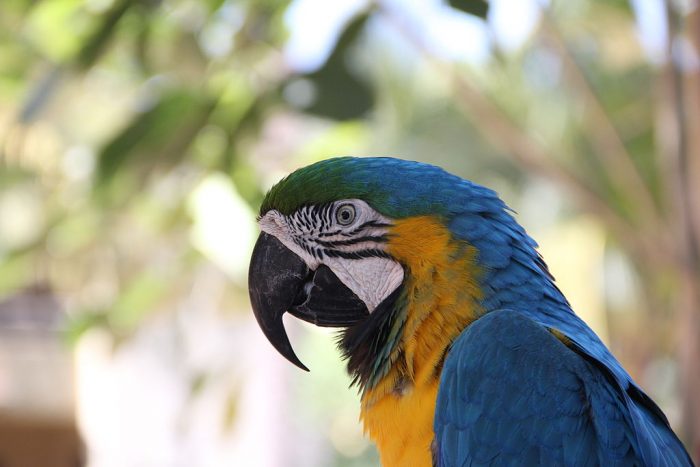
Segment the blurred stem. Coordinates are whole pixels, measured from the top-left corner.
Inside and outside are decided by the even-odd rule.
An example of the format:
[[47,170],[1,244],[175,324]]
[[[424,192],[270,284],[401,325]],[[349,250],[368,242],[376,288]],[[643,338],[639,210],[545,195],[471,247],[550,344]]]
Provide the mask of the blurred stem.
[[80,70],[84,71],[88,69],[95,63],[107,46],[114,33],[119,22],[124,16],[129,9],[135,2],[135,0],[117,0],[111,7],[102,17],[99,25],[86,41],[84,46],[80,50],[75,59],[75,63]]
[[[684,173],[687,166],[687,134],[685,122],[686,108],[684,100],[684,86],[682,74],[676,65],[677,58],[674,49],[674,45],[679,27],[677,15],[667,0],[666,7],[668,26],[668,39],[667,48],[671,93],[674,123],[675,143],[672,148],[671,159],[673,167],[669,174],[672,178],[669,184],[675,193],[674,200],[676,207],[675,211],[678,216],[677,220],[681,226],[680,232],[682,237],[688,236],[690,228],[685,210],[686,204],[686,179]],[[681,256],[685,256],[689,238],[678,238],[679,245],[682,250]]]
[[673,267],[673,256],[666,243],[661,242],[649,235],[640,235],[640,230],[612,208],[607,201],[584,180],[562,164],[544,147],[513,122],[511,117],[473,85],[465,77],[453,64],[443,62],[435,57],[411,28],[393,11],[392,7],[379,2],[378,9],[392,25],[444,75],[452,79],[458,105],[471,119],[485,137],[496,147],[502,150],[530,172],[549,178],[570,192],[584,209],[599,217],[611,230],[625,247],[634,255],[641,255],[650,264],[654,264],[658,267]]
[[542,11],[541,30],[554,45],[563,64],[568,79],[568,83],[580,95],[590,113],[587,123],[591,126],[589,133],[598,152],[597,157],[611,179],[615,180],[628,199],[634,200],[637,204],[641,226],[646,228],[653,227],[655,232],[660,233],[658,218],[658,210],[649,187],[643,179],[631,155],[627,150],[619,133],[586,76],[550,15],[547,11]]
[[500,109],[467,82],[461,74],[454,72],[453,77],[458,103],[463,110],[470,115],[478,115],[478,119],[473,119],[481,131],[495,146],[500,148],[532,173],[549,178],[573,194],[583,208],[600,218],[615,234],[619,240],[635,254],[641,255],[657,264],[668,264],[670,260],[659,243],[648,237],[639,235],[637,228],[612,209],[607,201],[572,171],[556,161],[555,157],[520,128]]
[[148,55],[149,48],[152,34],[151,27],[152,22],[149,19],[148,13],[143,6],[138,13],[139,27],[138,33],[136,38],[135,53],[138,63],[144,75],[151,75],[156,74],[152,69]]
[[686,167],[684,173],[686,179],[684,184],[685,190],[686,207],[689,218],[690,239],[693,243],[693,257],[696,275],[700,276],[700,64],[700,5],[696,5],[695,9],[686,18],[685,26],[686,34],[695,65],[686,67],[685,73],[687,110],[685,123],[687,130],[688,140],[685,158]]
[[700,258],[696,206],[697,184],[700,180],[698,159],[690,154],[700,154],[700,73],[692,64],[683,61],[688,57],[675,45],[685,38],[696,48],[692,51],[697,59],[700,30],[700,21],[697,17],[697,11],[687,18],[685,24],[669,0],[665,3],[668,27],[667,62],[666,76],[673,104],[673,129],[675,133],[675,143],[670,146],[671,151],[668,155],[671,166],[667,172],[669,188],[673,190],[674,210],[678,227],[677,245],[680,274],[680,287],[678,301],[679,310],[678,325],[681,384],[684,412],[684,430],[689,442],[691,455],[697,460],[700,456],[700,401],[697,390],[700,385],[700,369],[697,364],[700,359],[700,311]]
[[[135,0],[120,0],[115,2],[109,10],[101,19],[99,25],[86,41],[73,60],[75,66],[82,71],[88,70],[97,60],[113,35],[117,25]],[[32,88],[27,97],[17,118],[18,125],[22,126],[31,123],[39,116],[61,85],[65,72],[63,64],[52,64],[49,68]],[[0,160],[8,148],[4,147],[0,154]]]
[[[690,154],[700,154],[700,80],[700,73],[688,64],[684,63],[685,57],[674,50],[674,43],[683,37],[681,19],[667,0],[666,8],[669,33],[667,47],[668,60],[667,64],[673,107],[675,142],[671,147],[670,157],[672,168],[667,173],[672,178],[666,182],[675,194],[673,198],[680,236],[676,240],[679,251],[679,260],[682,271],[694,279],[700,278],[700,246],[697,229],[695,191],[697,189],[694,177],[698,169],[697,158],[692,158]],[[695,33],[700,34],[700,25],[696,25],[698,31],[693,31],[693,24],[689,24],[690,34]]]

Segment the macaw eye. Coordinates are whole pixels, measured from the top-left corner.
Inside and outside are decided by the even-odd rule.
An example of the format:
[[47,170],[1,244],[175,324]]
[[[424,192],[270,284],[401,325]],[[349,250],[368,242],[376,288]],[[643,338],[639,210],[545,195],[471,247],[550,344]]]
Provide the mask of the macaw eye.
[[355,207],[350,204],[346,204],[340,206],[337,210],[335,215],[337,223],[344,226],[350,225],[355,219],[356,214]]

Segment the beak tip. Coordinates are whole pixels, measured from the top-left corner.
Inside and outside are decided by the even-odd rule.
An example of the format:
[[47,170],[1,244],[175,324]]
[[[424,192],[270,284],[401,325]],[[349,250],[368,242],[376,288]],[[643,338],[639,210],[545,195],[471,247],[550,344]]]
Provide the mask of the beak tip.
[[301,361],[297,356],[290,345],[284,345],[280,346],[273,344],[278,353],[284,357],[288,361],[297,367],[304,371],[308,372],[310,371]]
[[284,328],[281,313],[273,317],[262,318],[260,313],[256,312],[255,315],[262,330],[264,335],[277,351],[280,354],[287,360],[299,368],[308,372],[309,370],[301,361],[295,353]]

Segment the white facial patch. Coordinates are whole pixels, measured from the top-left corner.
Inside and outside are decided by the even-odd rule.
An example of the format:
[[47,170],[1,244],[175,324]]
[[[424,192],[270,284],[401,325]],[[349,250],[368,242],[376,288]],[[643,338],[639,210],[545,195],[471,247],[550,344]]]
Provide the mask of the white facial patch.
[[386,253],[386,235],[391,221],[374,210],[364,201],[354,199],[339,201],[321,206],[304,206],[288,217],[275,210],[269,211],[258,221],[262,231],[274,236],[289,249],[303,259],[309,268],[315,271],[321,263],[330,268],[339,279],[362,300],[371,312],[403,282],[404,273],[403,267]]
[[374,257],[357,260],[351,260],[334,258],[325,263],[344,284],[350,289],[366,304],[367,308],[371,312],[403,282],[403,269],[400,264],[391,259]]

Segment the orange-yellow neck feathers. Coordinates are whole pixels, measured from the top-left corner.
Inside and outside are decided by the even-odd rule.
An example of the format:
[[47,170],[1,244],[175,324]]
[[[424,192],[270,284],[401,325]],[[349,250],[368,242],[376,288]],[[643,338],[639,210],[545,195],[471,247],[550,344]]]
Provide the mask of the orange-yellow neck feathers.
[[464,328],[480,315],[478,301],[482,296],[478,283],[479,270],[476,265],[476,249],[461,241],[453,239],[448,229],[435,217],[423,216],[397,221],[389,232],[388,252],[405,267],[404,293],[406,305],[406,320],[400,342],[392,355],[392,366],[388,373],[378,384],[364,392],[362,399],[362,417],[365,429],[378,446],[384,467],[403,465],[431,466],[430,444],[433,438],[433,418],[440,373],[448,347]]

